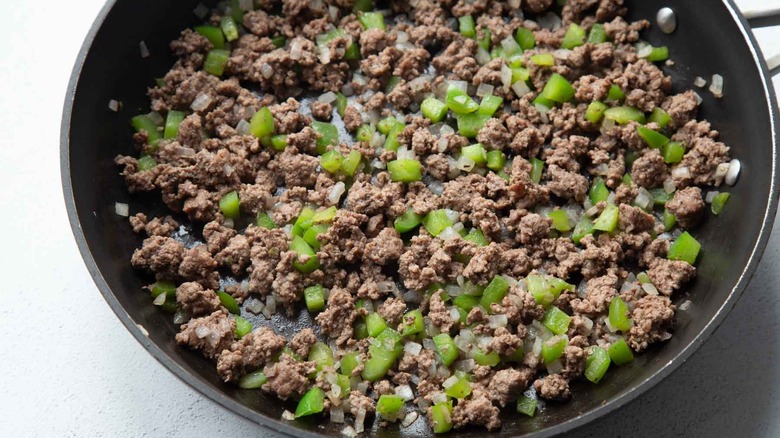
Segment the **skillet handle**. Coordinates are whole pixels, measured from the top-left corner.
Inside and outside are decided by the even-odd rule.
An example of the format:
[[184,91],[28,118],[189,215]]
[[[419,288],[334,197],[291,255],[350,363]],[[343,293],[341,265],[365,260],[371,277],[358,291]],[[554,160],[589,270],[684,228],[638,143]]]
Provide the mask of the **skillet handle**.
[[[742,13],[748,21],[751,27],[756,28],[775,26],[780,25],[780,5],[763,5],[750,8],[745,8],[741,10]],[[774,77],[780,73],[780,52],[766,59],[770,72]]]

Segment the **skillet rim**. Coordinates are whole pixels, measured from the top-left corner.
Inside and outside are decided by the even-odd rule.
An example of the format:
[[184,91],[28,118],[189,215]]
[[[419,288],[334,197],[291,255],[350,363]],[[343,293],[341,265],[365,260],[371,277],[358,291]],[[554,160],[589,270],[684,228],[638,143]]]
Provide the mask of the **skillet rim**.
[[[569,432],[608,414],[629,403],[656,385],[688,359],[711,335],[720,325],[742,295],[754,274],[768,243],[778,206],[778,192],[780,141],[777,125],[778,119],[777,98],[764,56],[747,21],[732,0],[723,0],[721,4],[733,18],[746,42],[760,77],[768,105],[770,127],[772,131],[772,168],[767,205],[756,242],[752,248],[748,261],[726,300],[692,341],[651,376],[638,382],[626,393],[585,413],[545,429],[524,436],[540,438],[550,437]],[[70,160],[70,130],[75,94],[84,64],[97,35],[107,16],[118,0],[108,0],[96,17],[78,53],[67,88],[63,108],[60,138],[60,170],[66,209],[73,234],[86,267],[105,300],[118,318],[132,335],[155,359],[180,380],[223,407],[261,426],[288,436],[299,437],[319,437],[323,435],[296,428],[289,423],[260,414],[221,392],[209,386],[180,366],[145,335],[120,303],[103,277],[91,253],[79,220],[71,181]]]

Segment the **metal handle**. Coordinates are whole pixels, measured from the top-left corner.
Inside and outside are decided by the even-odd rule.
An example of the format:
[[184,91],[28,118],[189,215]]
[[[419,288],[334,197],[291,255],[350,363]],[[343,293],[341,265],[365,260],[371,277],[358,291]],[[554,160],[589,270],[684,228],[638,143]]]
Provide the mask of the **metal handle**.
[[[748,21],[751,27],[756,28],[775,26],[780,25],[780,5],[762,5],[741,9],[742,13]],[[780,52],[767,58],[766,61],[771,74],[775,77],[780,71]]]

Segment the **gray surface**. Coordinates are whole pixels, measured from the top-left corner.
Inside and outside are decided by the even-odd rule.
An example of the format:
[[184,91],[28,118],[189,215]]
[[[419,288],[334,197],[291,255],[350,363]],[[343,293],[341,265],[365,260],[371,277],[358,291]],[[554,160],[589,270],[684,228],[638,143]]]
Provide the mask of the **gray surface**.
[[[13,2],[0,0],[0,16],[6,18],[0,52],[4,54],[4,68],[0,70],[0,118],[6,122],[0,140],[0,221],[5,249],[0,257],[4,281],[0,293],[0,325],[5,353],[0,365],[0,436],[205,436],[269,436],[266,432],[201,397],[158,365],[122,327],[98,293],[82,263],[69,230],[60,189],[58,165],[59,118],[67,80],[81,41],[101,5],[101,0]],[[780,264],[780,235],[776,231],[752,284],[721,328],[689,361],[658,386],[627,407],[578,431],[571,436],[694,437],[733,436],[780,437],[780,396],[780,369],[773,366],[780,354],[780,338],[776,321],[780,304],[777,268]],[[757,34],[768,55],[780,52],[780,30],[763,30]],[[762,0],[742,0],[741,5],[760,5]],[[54,36],[40,29],[63,30]]]

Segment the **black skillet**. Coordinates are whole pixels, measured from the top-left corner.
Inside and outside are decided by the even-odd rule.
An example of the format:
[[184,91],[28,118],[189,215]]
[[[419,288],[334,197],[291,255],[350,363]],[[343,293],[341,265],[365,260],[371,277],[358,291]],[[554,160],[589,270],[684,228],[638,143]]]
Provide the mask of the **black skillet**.
[[[129,258],[141,239],[132,233],[126,219],[114,214],[115,202],[128,202],[132,211],[163,212],[158,198],[129,196],[112,158],[131,152],[129,117],[149,109],[145,91],[153,77],[162,76],[173,63],[166,46],[184,29],[200,22],[192,12],[198,0],[109,0],[90,31],[76,62],[65,101],[61,138],[61,168],[66,204],[75,237],[86,264],[103,296],[128,330],[160,362],[182,380],[221,405],[261,425],[291,436],[338,435],[343,427],[315,420],[288,422],[280,420],[281,411],[295,407],[268,396],[221,383],[212,362],[174,344],[175,328],[171,316],[156,309],[147,293],[140,291],[145,282],[129,265]],[[660,7],[669,6],[676,12],[678,27],[672,35],[663,34],[656,25],[642,37],[655,45],[669,45],[675,64],[664,69],[673,77],[675,92],[692,86],[693,78],[720,73],[725,79],[724,97],[718,100],[705,90],[698,90],[704,99],[701,116],[711,121],[742,165],[742,174],[724,213],[718,219],[709,218],[696,233],[703,246],[698,277],[689,293],[676,299],[692,301],[690,311],[680,314],[674,337],[663,345],[637,357],[631,365],[612,371],[600,385],[574,384],[571,402],[546,406],[543,413],[532,419],[507,412],[502,416],[504,427],[496,435],[545,437],[572,430],[631,401],[664,378],[701,345],[725,317],[747,285],[765,248],[777,207],[778,151],[775,96],[766,65],[747,23],[731,1],[627,1],[632,19],[653,19]],[[430,435],[430,430],[419,419],[410,429],[373,429],[374,435],[385,437]],[[288,336],[310,321],[305,312],[292,324],[275,315],[270,325]],[[485,437],[484,429],[472,428],[451,433],[459,437]],[[153,55],[143,60],[139,55],[139,41],[144,41]],[[106,108],[112,98],[124,103],[118,115]],[[255,318],[255,326],[263,322],[262,316]]]

